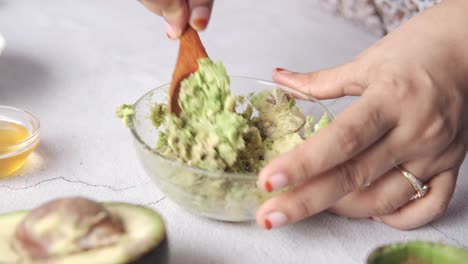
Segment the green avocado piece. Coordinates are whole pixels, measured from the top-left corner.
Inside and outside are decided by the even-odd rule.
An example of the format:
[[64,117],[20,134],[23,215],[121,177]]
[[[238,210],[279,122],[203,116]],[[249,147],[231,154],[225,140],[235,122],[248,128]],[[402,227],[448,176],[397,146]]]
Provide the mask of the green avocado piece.
[[103,203],[104,207],[112,214],[119,217],[121,219],[125,232],[117,243],[100,248],[92,249],[69,255],[37,260],[33,260],[25,257],[17,253],[13,246],[13,243],[16,227],[30,211],[18,211],[0,215],[0,264],[78,264],[101,263],[111,264],[130,263],[134,264],[153,263],[167,263],[168,253],[165,228],[164,222],[160,215],[148,208],[141,206],[124,203]]
[[116,117],[121,119],[124,126],[129,127],[130,117],[131,116],[135,114],[135,112],[132,105],[128,104],[123,104],[115,110]]
[[439,243],[419,241],[411,241],[409,242],[399,243],[383,246],[378,248],[372,252],[367,261],[368,264],[461,264],[468,263],[468,249],[464,248],[451,246]]

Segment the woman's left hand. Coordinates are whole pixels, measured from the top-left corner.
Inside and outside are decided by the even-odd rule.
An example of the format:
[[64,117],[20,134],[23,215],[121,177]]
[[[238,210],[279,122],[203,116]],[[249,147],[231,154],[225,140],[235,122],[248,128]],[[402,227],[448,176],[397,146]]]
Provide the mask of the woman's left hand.
[[[265,202],[257,213],[257,224],[268,229],[292,223],[326,210],[345,216],[362,218],[373,217],[399,229],[411,229],[427,224],[443,214],[451,199],[456,183],[459,168],[467,152],[468,140],[468,49],[468,17],[466,13],[468,2],[463,0],[447,0],[413,19],[371,47],[353,61],[339,67],[319,72],[302,74],[279,69],[274,71],[273,80],[321,99],[335,98],[350,95],[361,95],[358,101],[343,112],[328,126],[291,151],[275,159],[259,175],[259,187],[271,191],[290,185],[296,185],[293,189]],[[409,201],[416,191],[396,166],[405,168],[430,187],[428,194],[421,199]]]

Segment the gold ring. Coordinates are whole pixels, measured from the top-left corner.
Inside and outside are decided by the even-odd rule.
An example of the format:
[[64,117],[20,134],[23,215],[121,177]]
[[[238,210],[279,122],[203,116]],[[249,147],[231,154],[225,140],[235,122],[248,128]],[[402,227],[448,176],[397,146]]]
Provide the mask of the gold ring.
[[419,199],[423,197],[428,193],[429,187],[421,182],[419,179],[410,172],[400,166],[397,166],[397,168],[409,182],[412,186],[416,192],[416,194],[411,197],[411,200]]

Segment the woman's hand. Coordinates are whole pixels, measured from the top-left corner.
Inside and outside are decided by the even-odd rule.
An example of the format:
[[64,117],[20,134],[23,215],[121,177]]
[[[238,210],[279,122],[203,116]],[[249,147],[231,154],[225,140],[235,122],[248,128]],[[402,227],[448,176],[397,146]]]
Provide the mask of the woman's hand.
[[150,10],[158,15],[163,16],[166,21],[166,32],[169,38],[176,39],[174,38],[179,38],[188,23],[197,31],[205,29],[209,21],[214,0],[138,0]]
[[[343,112],[328,126],[291,151],[275,159],[259,175],[259,187],[269,191],[292,185],[296,187],[264,203],[257,213],[257,224],[268,229],[295,222],[325,210],[349,217],[374,217],[398,229],[412,229],[429,223],[441,215],[447,208],[455,187],[459,168],[466,155],[468,143],[468,48],[468,2],[463,0],[447,0],[410,21],[368,49],[353,61],[339,67],[318,72],[302,74],[279,69],[274,71],[273,80],[321,99],[336,98],[348,95],[360,95],[359,100]],[[411,172],[430,187],[428,194],[420,200],[409,201],[416,192],[400,171],[394,167],[401,166]]]

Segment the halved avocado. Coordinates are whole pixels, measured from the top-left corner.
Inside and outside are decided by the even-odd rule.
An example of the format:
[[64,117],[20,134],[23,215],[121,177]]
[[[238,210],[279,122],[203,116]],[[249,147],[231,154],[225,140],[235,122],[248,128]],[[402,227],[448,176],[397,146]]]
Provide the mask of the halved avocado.
[[439,243],[426,242],[422,241],[411,241],[409,242],[399,243],[383,246],[378,248],[372,252],[367,261],[368,264],[463,264],[468,263],[468,249],[459,247],[455,247]]
[[113,215],[119,218],[125,231],[121,236],[117,242],[111,245],[83,251],[67,255],[41,259],[34,259],[22,257],[22,254],[18,254],[13,245],[13,241],[15,237],[16,228],[23,219],[28,215],[29,211],[18,211],[0,215],[0,264],[26,263],[35,264],[88,264],[92,263],[103,264],[134,263],[167,263],[168,254],[167,243],[165,237],[165,226],[163,221],[159,214],[147,208],[141,206],[123,203],[103,203],[102,205]]

